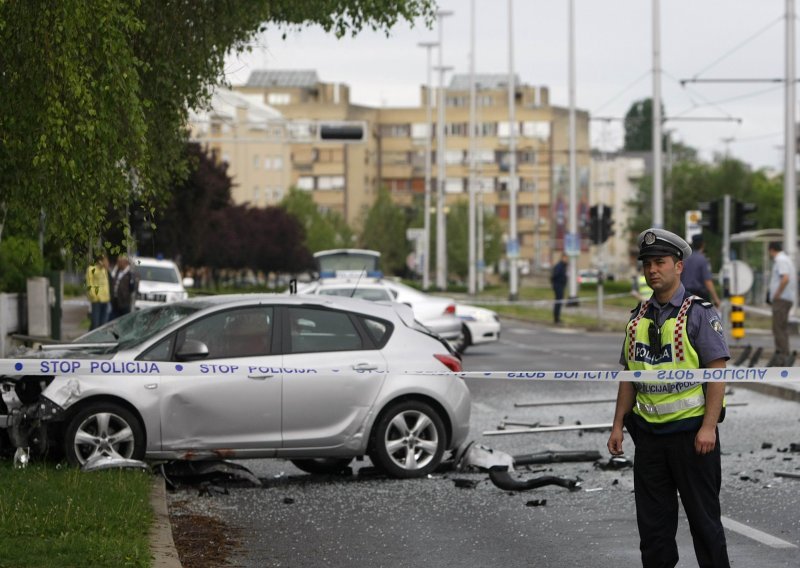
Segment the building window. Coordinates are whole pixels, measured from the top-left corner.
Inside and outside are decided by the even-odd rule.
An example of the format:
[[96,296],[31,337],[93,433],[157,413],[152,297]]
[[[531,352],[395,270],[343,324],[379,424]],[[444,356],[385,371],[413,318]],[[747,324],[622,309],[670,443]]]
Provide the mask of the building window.
[[273,201],[275,202],[279,202],[283,197],[283,190],[280,188],[274,188],[272,192]]
[[268,104],[273,105],[286,105],[290,104],[291,100],[289,93],[269,93],[267,96],[267,100]]
[[451,107],[467,107],[469,104],[469,96],[459,95],[457,96],[446,96],[446,106]]
[[273,169],[279,170],[283,169],[283,160],[282,156],[274,156],[272,160],[272,163]]
[[447,178],[445,181],[445,185],[444,189],[446,193],[463,193],[465,185],[464,179],[460,178]]
[[476,163],[481,164],[488,164],[495,163],[495,155],[493,150],[485,149],[475,150],[475,159]]
[[525,121],[523,124],[523,136],[531,138],[536,138],[545,141],[550,138],[550,123],[542,121]]
[[321,176],[317,178],[317,190],[334,190],[343,189],[345,184],[344,181],[344,176]]
[[298,178],[297,184],[297,188],[301,190],[310,191],[314,189],[314,178],[310,176],[303,176]]
[[253,168],[255,169],[259,169],[260,163],[260,158],[258,155],[254,155],[253,160]]
[[518,163],[523,164],[536,164],[537,160],[537,152],[530,150],[526,150],[518,153]]
[[384,124],[380,126],[380,136],[388,138],[399,137],[409,137],[411,133],[411,126],[408,124]]
[[445,125],[445,132],[446,136],[457,136],[464,137],[468,136],[468,123],[449,123]]
[[530,178],[520,178],[520,187],[521,191],[535,192],[537,188],[537,184],[535,180]]
[[405,165],[409,164],[410,160],[410,152],[392,151],[390,152],[383,152],[381,157],[384,165]]
[[445,154],[445,163],[452,165],[462,164],[464,160],[464,151],[460,150],[447,150]]
[[491,122],[483,122],[478,124],[478,128],[479,136],[486,137],[492,137],[497,136],[498,129],[497,127],[497,123]]
[[426,140],[429,135],[428,123],[415,123],[411,125],[411,135],[414,140]]
[[260,205],[260,201],[261,197],[260,189],[258,186],[254,186],[253,190],[252,199],[253,204],[258,205]]

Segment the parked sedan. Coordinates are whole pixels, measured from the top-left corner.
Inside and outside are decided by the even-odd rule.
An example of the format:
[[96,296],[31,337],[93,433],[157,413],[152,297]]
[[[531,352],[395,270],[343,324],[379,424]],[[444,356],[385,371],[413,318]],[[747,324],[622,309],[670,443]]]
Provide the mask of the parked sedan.
[[[14,388],[0,405],[0,423],[16,446],[38,446],[44,452],[48,443],[61,443],[68,461],[78,466],[98,455],[138,459],[288,458],[305,471],[339,471],[357,457],[368,455],[377,466],[395,477],[421,477],[436,469],[445,454],[466,440],[471,402],[467,386],[458,376],[425,373],[461,370],[460,361],[443,341],[414,327],[413,312],[402,304],[379,304],[351,298],[271,295],[206,296],[131,313],[87,334],[60,351],[42,353],[42,360],[91,358],[108,373],[2,377],[2,382]],[[186,372],[152,372],[154,367],[175,368],[179,361]]]
[[485,308],[458,303],[456,306],[456,316],[463,321],[464,335],[463,345],[459,351],[464,352],[469,346],[498,341],[501,333],[501,325],[499,317],[497,313],[491,310]]

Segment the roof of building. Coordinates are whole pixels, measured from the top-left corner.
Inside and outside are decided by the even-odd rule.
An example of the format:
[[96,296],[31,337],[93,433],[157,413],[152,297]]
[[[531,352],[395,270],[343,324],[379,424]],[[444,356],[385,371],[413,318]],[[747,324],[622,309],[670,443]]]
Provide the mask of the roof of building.
[[315,87],[319,81],[317,72],[313,70],[253,70],[244,86],[249,87]]
[[[491,90],[507,88],[508,84],[508,73],[484,73],[482,74],[475,74],[475,82],[478,90]],[[470,86],[470,74],[454,74],[451,79],[448,90],[469,90]],[[520,85],[520,81],[519,76],[515,73],[514,78],[515,85]]]
[[264,104],[262,95],[248,95],[219,87],[214,90],[208,109],[194,109],[190,111],[190,120],[194,122],[206,122],[213,118],[232,120],[236,120],[238,108],[246,109],[248,122],[255,123],[280,120],[284,117],[279,111],[272,107]]

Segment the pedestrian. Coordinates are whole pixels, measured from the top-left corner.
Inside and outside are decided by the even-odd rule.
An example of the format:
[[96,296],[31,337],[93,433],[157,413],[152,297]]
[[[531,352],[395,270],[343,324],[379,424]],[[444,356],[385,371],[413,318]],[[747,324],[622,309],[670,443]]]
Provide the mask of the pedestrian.
[[120,255],[117,259],[116,266],[112,269],[111,278],[111,312],[110,319],[112,320],[131,312],[133,307],[136,289],[136,278],[130,267],[129,260],[125,255]]
[[788,363],[789,353],[789,340],[788,317],[792,306],[796,299],[797,285],[797,277],[793,261],[782,249],[782,244],[778,242],[770,242],[768,246],[768,252],[773,261],[773,265],[770,278],[768,302],[772,304],[772,329],[774,338],[775,352],[769,366],[784,366]]
[[560,324],[561,320],[560,316],[563,303],[564,293],[567,281],[568,256],[563,252],[560,259],[553,268],[551,274],[551,285],[555,294],[555,301],[553,309],[554,324]]
[[709,259],[705,255],[705,244],[702,234],[692,236],[692,252],[691,256],[684,260],[684,267],[681,276],[681,281],[686,289],[689,292],[713,303],[715,307],[720,307],[720,300],[717,294],[713,281]]
[[652,295],[653,291],[648,285],[644,275],[641,261],[637,261],[637,270],[632,279],[631,295],[633,295],[640,303],[649,300]]
[[[675,567],[679,557],[675,538],[678,524],[678,493],[689,523],[698,564],[702,567],[727,568],[729,563],[720,509],[721,465],[717,423],[725,419],[724,382],[662,381],[656,382],[622,382],[619,386],[612,430],[606,446],[612,455],[623,454],[623,424],[634,442],[634,489],[642,566],[647,567]],[[668,231],[654,228],[643,232],[638,236],[639,259],[643,261],[644,275],[654,295],[635,309],[626,329],[626,335],[620,362],[629,370],[724,368],[729,354],[719,316],[711,304],[688,293],[680,281],[684,261],[693,253],[684,239]]]
[[109,267],[108,258],[103,254],[97,256],[96,261],[87,268],[85,280],[86,282],[87,296],[91,305],[90,318],[90,330],[95,329],[108,321],[110,309],[110,288],[108,268]]

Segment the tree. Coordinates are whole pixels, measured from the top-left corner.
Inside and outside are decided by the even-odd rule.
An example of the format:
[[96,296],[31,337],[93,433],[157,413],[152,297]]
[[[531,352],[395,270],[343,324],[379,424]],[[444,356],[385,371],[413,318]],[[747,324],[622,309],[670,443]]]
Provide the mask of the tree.
[[[626,114],[624,120],[625,135],[624,148],[625,151],[652,151],[652,98],[646,98],[633,103]],[[661,117],[665,117],[663,104],[661,107]],[[662,150],[664,145],[662,136]]]
[[[781,209],[775,198],[781,191],[781,178],[771,179],[762,171],[753,172],[745,163],[734,159],[724,159],[715,163],[695,162],[680,162],[673,167],[671,172],[665,179],[665,190],[664,227],[679,234],[685,233],[685,211],[696,209],[699,202],[721,200],[726,193],[741,201],[754,202],[759,206],[756,216],[760,228],[781,226]],[[652,225],[652,178],[648,176],[642,180],[637,198],[630,203],[634,212],[628,228],[634,235]],[[719,266],[720,261],[721,235],[705,234],[707,255],[711,258],[713,266]]]
[[[448,271],[452,274],[456,274],[462,279],[467,279],[469,267],[468,202],[462,201],[449,207],[449,212],[447,216],[447,241]],[[500,258],[503,250],[502,235],[502,228],[498,218],[491,214],[484,214],[484,261],[487,266],[495,264]]]
[[296,218],[304,230],[305,236],[304,245],[311,252],[336,248],[347,248],[352,246],[353,240],[353,233],[340,214],[331,211],[321,212],[309,192],[292,188],[282,201],[280,207]]
[[269,26],[287,28],[316,24],[340,36],[366,28],[386,30],[402,19],[412,22],[421,15],[430,24],[435,7],[433,0],[254,0],[247,2],[188,2],[184,0],[33,0],[0,2],[0,133],[0,226],[9,212],[24,229],[34,231],[41,211],[45,212],[47,237],[73,252],[86,249],[108,225],[106,210],[124,211],[137,201],[150,217],[168,200],[166,192],[175,178],[186,177],[186,161],[182,159],[188,109],[204,105],[211,87],[222,79],[225,54],[246,49],[251,38]]
[[362,247],[381,252],[381,268],[385,273],[394,274],[404,273],[406,266],[406,258],[409,251],[409,247],[406,237],[406,230],[408,223],[403,208],[393,203],[388,189],[381,189],[375,202],[367,212],[364,221],[360,241]]

